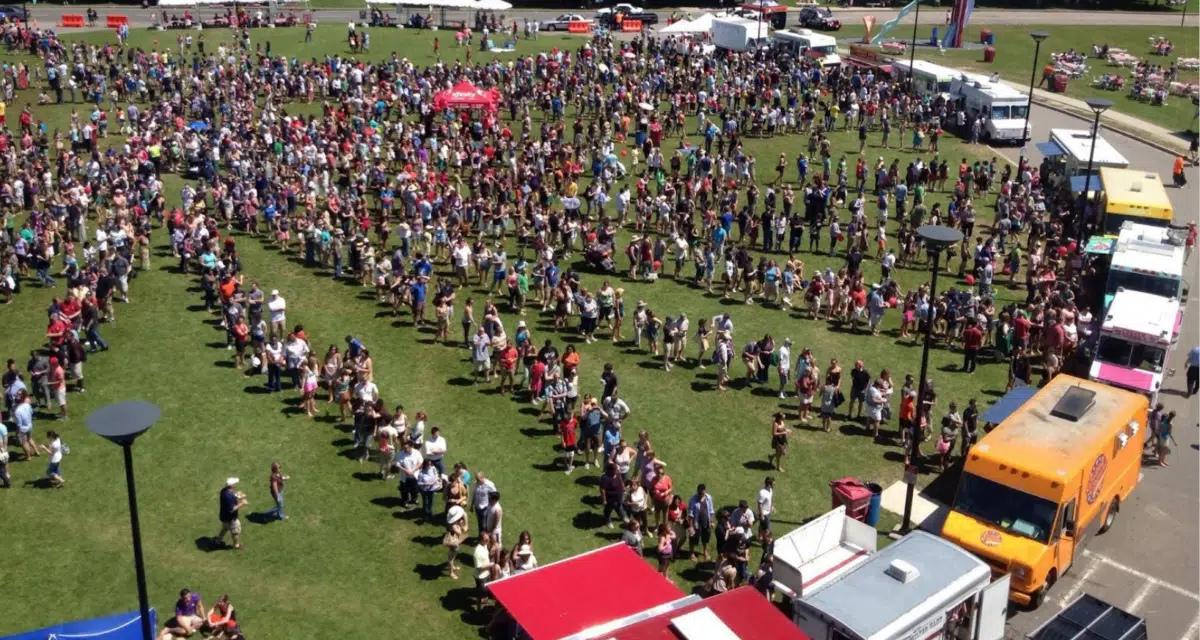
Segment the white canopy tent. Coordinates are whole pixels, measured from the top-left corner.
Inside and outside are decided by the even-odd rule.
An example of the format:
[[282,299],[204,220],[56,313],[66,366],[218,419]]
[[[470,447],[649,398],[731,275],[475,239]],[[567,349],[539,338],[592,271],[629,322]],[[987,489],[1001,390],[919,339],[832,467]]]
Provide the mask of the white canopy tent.
[[713,21],[715,17],[712,13],[707,13],[693,20],[685,20],[677,22],[661,29],[657,32],[665,34],[688,34],[711,33]]

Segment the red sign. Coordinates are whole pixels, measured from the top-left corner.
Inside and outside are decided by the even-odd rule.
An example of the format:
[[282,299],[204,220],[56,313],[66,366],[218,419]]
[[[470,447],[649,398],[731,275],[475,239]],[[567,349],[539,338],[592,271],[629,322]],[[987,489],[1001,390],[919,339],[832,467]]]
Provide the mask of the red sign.
[[1150,334],[1125,328],[1115,327],[1107,332],[1113,336],[1120,338],[1129,342],[1154,346],[1169,344],[1169,340],[1165,338],[1160,339]]
[[874,64],[885,64],[887,61],[883,59],[876,50],[869,48],[865,46],[852,44],[849,48],[849,56],[858,60]]
[[1088,504],[1092,504],[1099,498],[1103,484],[1104,477],[1107,467],[1107,459],[1104,454],[1100,454],[1093,464],[1087,481],[1086,492],[1086,497]]
[[988,547],[995,547],[1000,545],[1002,541],[1002,535],[998,532],[990,529],[982,532],[980,536],[980,540],[982,544]]

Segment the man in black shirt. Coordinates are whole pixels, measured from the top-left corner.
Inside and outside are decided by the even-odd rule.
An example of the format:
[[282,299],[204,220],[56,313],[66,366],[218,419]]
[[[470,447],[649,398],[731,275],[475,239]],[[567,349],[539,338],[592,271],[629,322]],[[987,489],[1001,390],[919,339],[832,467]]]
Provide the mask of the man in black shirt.
[[601,401],[605,400],[614,394],[618,386],[618,378],[611,363],[606,363],[601,378],[604,384]]
[[[865,402],[866,391],[872,380],[872,376],[865,368],[863,361],[858,360],[851,371],[850,376],[852,382],[849,403],[847,407],[847,415],[856,419],[861,417]],[[853,412],[856,402],[858,407],[857,416]]]
[[239,515],[239,510],[247,504],[244,495],[236,490],[239,480],[235,477],[229,477],[226,482],[226,486],[219,492],[219,519],[222,526],[216,540],[223,544],[226,533],[232,534],[233,548],[240,550],[244,548],[240,542],[241,526]]

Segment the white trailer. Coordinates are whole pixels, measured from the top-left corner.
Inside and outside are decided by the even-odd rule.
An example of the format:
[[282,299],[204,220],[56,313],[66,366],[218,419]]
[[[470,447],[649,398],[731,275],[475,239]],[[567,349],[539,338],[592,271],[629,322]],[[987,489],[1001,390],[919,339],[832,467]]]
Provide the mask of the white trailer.
[[1092,149],[1092,130],[1051,129],[1049,141],[1035,144],[1044,157],[1059,158],[1065,165],[1065,174],[1068,178],[1086,175],[1089,157],[1092,157],[1093,175],[1090,187],[1094,190],[1100,190],[1099,169],[1103,167],[1129,168],[1129,161],[1100,135],[1096,134],[1094,156]]
[[983,139],[990,143],[999,143],[1022,144],[1029,136],[1030,131],[1026,123],[1029,109],[1029,98],[1027,94],[999,81],[998,77],[992,77],[976,74],[963,73],[951,84],[951,93],[964,102],[967,113],[984,117]]
[[712,20],[712,42],[718,48],[736,52],[743,52],[757,49],[767,44],[769,40],[769,23],[735,17],[725,17]]
[[1008,607],[1009,575],[992,582],[992,569],[983,561],[942,538],[918,530],[876,553],[875,529],[847,517],[842,507],[809,523],[776,541],[775,554],[775,587],[792,601],[793,621],[813,640],[1000,640],[1004,637]]

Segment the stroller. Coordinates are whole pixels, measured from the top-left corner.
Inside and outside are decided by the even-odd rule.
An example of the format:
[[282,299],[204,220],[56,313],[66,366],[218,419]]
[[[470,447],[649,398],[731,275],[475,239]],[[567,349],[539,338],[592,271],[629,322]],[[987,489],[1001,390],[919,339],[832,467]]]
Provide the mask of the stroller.
[[611,244],[596,242],[589,245],[584,252],[585,261],[592,267],[605,273],[616,273],[615,262],[612,257],[613,251]]

